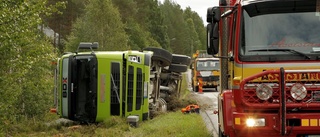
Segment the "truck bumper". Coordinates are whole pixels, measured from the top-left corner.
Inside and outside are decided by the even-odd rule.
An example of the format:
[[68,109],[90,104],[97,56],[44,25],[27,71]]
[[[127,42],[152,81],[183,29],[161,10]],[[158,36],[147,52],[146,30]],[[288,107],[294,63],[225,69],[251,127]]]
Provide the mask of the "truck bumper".
[[[255,136],[264,137],[273,137],[282,136],[280,129],[281,126],[279,114],[275,113],[241,113],[233,112],[233,128],[236,136],[240,136],[251,137]],[[299,136],[305,136],[320,135],[320,116],[319,118],[320,113],[286,113],[286,123],[284,123],[286,136],[294,137]]]
[[219,83],[219,81],[203,81],[203,87],[217,87]]

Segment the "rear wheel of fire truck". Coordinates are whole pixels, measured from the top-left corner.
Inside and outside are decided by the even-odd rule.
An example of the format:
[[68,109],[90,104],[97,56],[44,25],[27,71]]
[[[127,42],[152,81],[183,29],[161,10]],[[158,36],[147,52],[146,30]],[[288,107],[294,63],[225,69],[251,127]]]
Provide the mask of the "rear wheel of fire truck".
[[164,49],[153,47],[149,47],[142,49],[145,51],[152,51],[153,53],[152,60],[155,61],[159,61],[159,62],[161,66],[161,67],[165,67],[170,65],[172,60],[172,54],[168,51]]
[[172,64],[170,65],[168,70],[170,71],[177,72],[186,72],[188,68],[186,65],[182,64]]
[[172,64],[183,64],[189,66],[191,63],[191,58],[189,56],[176,54],[172,54]]

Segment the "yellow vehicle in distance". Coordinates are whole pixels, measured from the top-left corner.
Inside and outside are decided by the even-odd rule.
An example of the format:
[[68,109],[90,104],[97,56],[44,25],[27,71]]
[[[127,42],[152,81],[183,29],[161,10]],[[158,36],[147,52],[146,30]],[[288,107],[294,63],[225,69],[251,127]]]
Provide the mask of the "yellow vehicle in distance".
[[215,58],[211,55],[207,54],[207,51],[205,50],[197,50],[196,53],[193,54],[193,58],[191,66],[192,72],[192,87],[194,92],[198,92],[199,90],[199,81],[201,78],[202,84],[202,90],[213,90],[217,91],[217,88],[219,84],[220,70],[220,63],[219,58]]

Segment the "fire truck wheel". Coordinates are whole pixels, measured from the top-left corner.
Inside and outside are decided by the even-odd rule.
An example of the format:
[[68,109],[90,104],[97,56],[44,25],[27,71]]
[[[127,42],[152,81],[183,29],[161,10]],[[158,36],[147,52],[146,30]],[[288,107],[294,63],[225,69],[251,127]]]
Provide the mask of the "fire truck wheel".
[[168,70],[170,71],[177,72],[186,72],[188,68],[186,65],[180,64],[172,64],[170,65]]
[[172,64],[183,64],[189,66],[191,63],[191,58],[189,56],[177,54],[172,54]]
[[152,51],[153,53],[152,60],[155,61],[159,61],[161,66],[161,67],[165,67],[170,65],[171,63],[172,58],[172,54],[168,51],[167,50],[155,47],[149,47],[142,49],[145,51]]

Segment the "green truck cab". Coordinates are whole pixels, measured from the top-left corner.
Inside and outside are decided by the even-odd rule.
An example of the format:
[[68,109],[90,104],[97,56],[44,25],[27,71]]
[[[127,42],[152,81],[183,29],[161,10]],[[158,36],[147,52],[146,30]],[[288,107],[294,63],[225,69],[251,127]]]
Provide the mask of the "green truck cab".
[[55,94],[56,110],[57,114],[64,118],[76,121],[87,122],[99,122],[111,117],[112,116],[120,116],[127,117],[133,115],[138,116],[140,120],[145,120],[149,117],[148,110],[149,105],[148,100],[148,86],[150,79],[150,69],[152,52],[126,51],[92,51],[99,46],[97,43],[81,43],[78,49],[91,49],[91,52],[79,52],[65,54],[58,59],[55,78],[56,78]]

